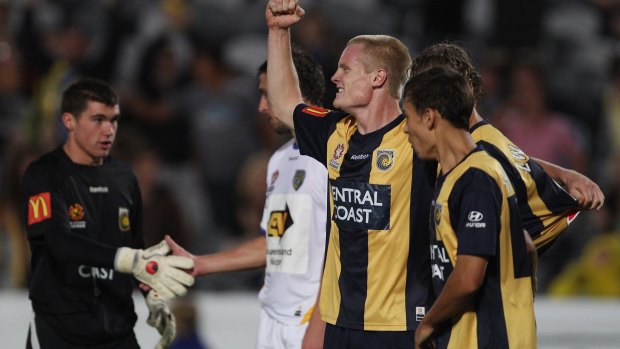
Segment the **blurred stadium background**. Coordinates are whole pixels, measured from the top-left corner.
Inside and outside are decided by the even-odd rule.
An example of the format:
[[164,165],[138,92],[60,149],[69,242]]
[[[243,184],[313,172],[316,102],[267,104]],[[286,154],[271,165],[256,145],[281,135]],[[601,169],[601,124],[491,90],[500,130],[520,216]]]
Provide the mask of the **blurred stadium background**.
[[[0,0],[0,310],[0,347],[14,348],[4,338],[25,337],[25,327],[30,311],[25,294],[28,266],[28,250],[19,216],[20,176],[29,161],[63,141],[64,134],[58,120],[60,93],[77,77],[90,76],[110,81],[121,95],[122,119],[114,154],[132,163],[139,178],[145,203],[145,221],[147,244],[158,242],[166,232],[193,253],[206,253],[226,248],[256,236],[264,202],[266,165],[269,154],[285,141],[273,132],[267,120],[257,112],[256,70],[266,56],[265,0]],[[620,219],[618,201],[620,175],[620,0],[533,0],[511,1],[489,0],[301,0],[307,16],[293,31],[294,42],[314,54],[330,78],[346,41],[356,34],[381,33],[395,35],[408,45],[413,55],[438,40],[457,40],[467,47],[482,75],[487,97],[478,109],[529,154],[587,174],[601,185],[608,199],[602,211],[582,213],[569,230],[540,260],[540,294],[537,306],[542,348],[603,348],[620,333],[620,307]],[[260,270],[210,276],[199,280],[196,290],[198,314],[207,319],[201,327],[218,349],[251,347],[258,308],[255,298],[263,278]],[[250,340],[239,346],[216,341],[225,331],[216,326],[225,318]],[[330,107],[334,91],[331,85],[324,103]]]

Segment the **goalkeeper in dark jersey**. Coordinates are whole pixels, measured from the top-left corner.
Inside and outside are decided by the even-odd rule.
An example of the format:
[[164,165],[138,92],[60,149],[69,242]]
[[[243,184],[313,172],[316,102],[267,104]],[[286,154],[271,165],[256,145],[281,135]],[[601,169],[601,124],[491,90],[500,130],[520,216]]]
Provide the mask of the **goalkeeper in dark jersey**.
[[182,269],[192,269],[193,262],[187,258],[167,255],[170,249],[164,242],[143,251],[142,220],[142,204],[137,180],[128,166],[108,156],[117,130],[120,113],[117,95],[109,85],[101,81],[86,78],[71,85],[62,95],[61,120],[67,131],[67,139],[64,144],[30,164],[24,175],[24,198],[23,205],[28,237],[32,255],[29,294],[34,312],[29,330],[26,348],[139,348],[133,329],[137,317],[134,311],[132,295],[137,279],[152,288],[147,298],[147,304],[151,312],[148,322],[162,333],[161,346],[167,345],[174,336],[174,319],[169,315],[166,300],[185,293],[194,279]]

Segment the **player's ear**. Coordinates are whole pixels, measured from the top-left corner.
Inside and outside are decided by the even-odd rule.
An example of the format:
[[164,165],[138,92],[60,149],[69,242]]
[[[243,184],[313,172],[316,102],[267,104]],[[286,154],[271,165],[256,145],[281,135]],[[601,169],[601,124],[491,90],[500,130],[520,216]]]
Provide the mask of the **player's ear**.
[[65,127],[68,131],[72,131],[75,127],[76,120],[72,113],[64,112],[61,116],[61,120]]
[[379,69],[375,71],[373,75],[372,82],[373,87],[378,88],[382,86],[386,83],[387,79],[387,73],[385,69]]
[[426,109],[425,109],[422,115],[422,121],[425,126],[428,130],[431,130],[435,128],[438,116],[435,110],[428,108]]

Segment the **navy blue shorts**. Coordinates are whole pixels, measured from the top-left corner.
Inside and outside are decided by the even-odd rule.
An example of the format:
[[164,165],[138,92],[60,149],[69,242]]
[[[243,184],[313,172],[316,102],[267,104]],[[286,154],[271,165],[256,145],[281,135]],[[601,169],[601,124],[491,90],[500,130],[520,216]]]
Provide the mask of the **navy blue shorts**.
[[415,331],[369,331],[350,329],[328,324],[326,324],[324,343],[324,349],[384,349],[412,349],[414,346],[414,341]]

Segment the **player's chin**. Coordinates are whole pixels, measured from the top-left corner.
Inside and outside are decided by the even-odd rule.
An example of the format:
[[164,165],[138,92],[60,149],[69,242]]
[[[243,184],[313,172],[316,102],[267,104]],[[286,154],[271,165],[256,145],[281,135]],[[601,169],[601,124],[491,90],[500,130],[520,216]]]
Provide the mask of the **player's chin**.
[[99,155],[102,155],[107,156],[109,153],[112,147],[112,143],[99,143],[94,151]]
[[337,93],[335,98],[334,99],[333,103],[332,103],[334,107],[338,109],[342,109],[343,106],[342,101],[338,93]]

